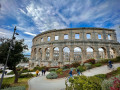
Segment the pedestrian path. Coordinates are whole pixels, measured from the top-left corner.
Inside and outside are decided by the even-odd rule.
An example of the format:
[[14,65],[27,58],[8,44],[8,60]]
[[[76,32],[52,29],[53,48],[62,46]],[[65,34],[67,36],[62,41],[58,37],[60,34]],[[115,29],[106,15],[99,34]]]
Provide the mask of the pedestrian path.
[[[65,90],[65,78],[57,79],[49,80],[51,79],[46,79],[46,76],[41,76],[40,74],[40,76],[33,78],[28,81],[29,86],[29,90]],[[105,66],[98,67],[88,70],[84,72],[83,71],[83,75],[88,76],[93,76],[99,74],[105,74],[110,72],[113,70],[109,70],[107,67],[107,65],[103,65]],[[117,69],[115,68],[120,67],[120,63],[116,63],[118,64],[113,64],[114,68]],[[50,72],[45,73],[47,74]]]

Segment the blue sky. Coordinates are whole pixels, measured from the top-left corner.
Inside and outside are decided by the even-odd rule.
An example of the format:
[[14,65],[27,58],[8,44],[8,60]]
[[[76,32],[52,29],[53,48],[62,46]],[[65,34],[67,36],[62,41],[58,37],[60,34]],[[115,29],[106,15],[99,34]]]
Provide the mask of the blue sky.
[[0,11],[0,37],[4,37],[11,38],[13,32],[14,26],[17,26],[17,32],[21,35],[17,36],[17,39],[25,39],[25,43],[29,45],[29,51],[24,52],[27,54],[30,54],[31,50],[32,42],[33,37],[38,34],[45,31],[53,29],[71,28],[84,27],[96,27],[107,28],[116,29],[117,37],[117,38],[120,43],[120,27],[119,29],[120,23],[120,0],[0,0],[0,6],[1,4]]

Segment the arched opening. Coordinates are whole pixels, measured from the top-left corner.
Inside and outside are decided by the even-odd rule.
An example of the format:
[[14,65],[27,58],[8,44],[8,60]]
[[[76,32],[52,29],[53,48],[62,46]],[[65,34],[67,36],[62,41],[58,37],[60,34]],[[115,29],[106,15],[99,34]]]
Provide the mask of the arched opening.
[[110,58],[115,58],[116,56],[115,49],[114,48],[110,48]]
[[66,61],[70,61],[70,49],[68,47],[64,47],[63,52],[63,60]]
[[56,47],[55,46],[54,51],[53,57],[54,61],[58,61],[59,59],[59,49],[60,48]]
[[50,56],[50,48],[46,48],[45,53],[46,51],[46,60],[49,60]]
[[93,49],[90,47],[89,46],[86,50],[87,55],[86,58],[87,59],[93,59],[94,58]]
[[99,55],[100,59],[105,59],[105,49],[103,48],[99,48],[98,51],[99,51]]
[[74,49],[74,60],[77,61],[82,60],[82,55],[81,48],[77,47],[76,47]]

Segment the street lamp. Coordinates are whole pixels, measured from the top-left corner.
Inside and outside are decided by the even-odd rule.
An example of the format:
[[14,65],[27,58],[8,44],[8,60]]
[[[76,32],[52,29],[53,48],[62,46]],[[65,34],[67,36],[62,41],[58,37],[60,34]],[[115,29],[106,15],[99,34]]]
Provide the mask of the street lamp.
[[6,61],[4,67],[3,71],[0,82],[0,88],[1,90],[2,83],[4,76],[7,64],[9,57],[9,55],[12,48],[13,50],[13,39],[14,41],[16,37],[14,37],[15,33],[16,35],[20,35],[14,31],[16,31],[16,26],[15,26],[13,34],[12,39],[10,43],[9,49]]

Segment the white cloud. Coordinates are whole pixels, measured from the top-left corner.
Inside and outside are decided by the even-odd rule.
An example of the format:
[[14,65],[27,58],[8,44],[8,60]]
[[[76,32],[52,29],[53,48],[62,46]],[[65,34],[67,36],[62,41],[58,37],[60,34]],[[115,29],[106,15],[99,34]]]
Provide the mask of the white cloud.
[[36,36],[36,34],[33,34],[29,32],[24,32],[24,33],[32,36]]

